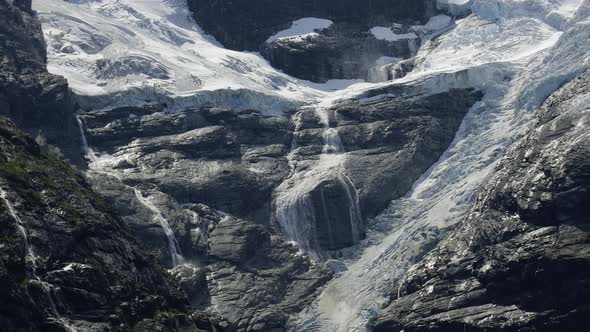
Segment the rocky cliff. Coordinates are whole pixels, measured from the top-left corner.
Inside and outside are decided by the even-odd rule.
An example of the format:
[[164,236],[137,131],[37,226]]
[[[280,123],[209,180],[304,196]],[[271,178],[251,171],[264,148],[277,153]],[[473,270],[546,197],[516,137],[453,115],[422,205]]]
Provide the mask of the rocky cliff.
[[[359,241],[353,238],[352,232],[364,233],[364,227],[345,230],[352,223],[349,213],[341,217],[342,206],[348,209],[359,203],[360,220],[375,215],[392,199],[405,195],[415,180],[435,162],[449,145],[467,110],[481,97],[480,93],[467,89],[455,89],[435,95],[421,95],[415,87],[395,86],[382,91],[371,92],[382,96],[371,102],[361,102],[363,96],[343,101],[329,109],[305,108],[291,115],[270,116],[254,111],[239,112],[215,107],[167,114],[161,105],[121,108],[106,112],[92,112],[81,115],[88,142],[95,150],[95,154],[105,153],[105,157],[95,159],[89,167],[112,175],[130,184],[147,184],[172,197],[179,203],[204,204],[220,211],[264,225],[280,229],[282,213],[287,213],[294,205],[283,200],[284,196],[298,192],[311,195],[315,223],[309,239],[314,249],[332,251],[350,247]],[[326,135],[329,131],[337,137],[339,152],[328,165],[321,162],[326,150]],[[325,167],[343,167],[333,171],[335,178],[325,178],[321,168]],[[305,188],[300,186],[302,177],[319,180]],[[323,115],[328,117],[328,130],[322,120]],[[346,173],[346,180],[338,176]],[[330,236],[332,240],[319,240]],[[314,173],[323,178],[314,178]]]
[[93,192],[81,173],[45,150],[7,120],[0,120],[0,145],[3,151],[0,162],[2,242],[0,260],[0,278],[2,282],[2,302],[0,306],[0,323],[5,331],[77,331],[147,330],[142,327],[157,326],[172,332],[186,327],[195,331],[195,324],[188,316],[190,304],[165,270],[156,264],[152,256],[146,255],[125,224],[117,217],[113,215],[103,199]]
[[[293,76],[316,82],[323,82],[333,79],[367,79],[370,69],[379,65],[378,60],[383,57],[399,59],[410,58],[419,45],[421,33],[411,29],[427,22],[437,11],[434,0],[412,1],[396,1],[374,0],[368,2],[323,0],[319,1],[294,1],[290,0],[274,1],[238,1],[226,2],[203,0],[190,0],[189,6],[196,21],[227,48],[239,50],[258,51],[274,66]],[[284,38],[271,38],[274,34],[291,29],[295,21],[306,18],[320,18],[331,22],[329,28],[306,32],[303,36],[296,35]],[[371,29],[376,27],[385,31],[389,30],[387,37],[372,34]]]
[[[0,277],[1,281],[0,326],[9,331],[364,331],[535,331],[576,330],[587,325],[588,233],[588,109],[590,73],[579,74],[590,65],[587,47],[590,1],[575,14],[582,1],[443,0],[405,1],[290,1],[122,0],[37,2],[38,15],[32,12],[30,2],[0,0],[0,110],[18,124],[0,119]],[[86,111],[73,114],[77,107],[64,79],[47,73],[45,47],[37,18],[42,19],[52,70],[68,77]],[[334,85],[303,82],[284,73],[319,82],[337,78],[363,78],[378,84],[365,83],[326,93]],[[285,74],[273,69],[259,54],[225,50],[203,33],[195,22],[231,49],[258,51]],[[62,160],[54,146],[75,163],[84,152],[84,175]],[[562,82],[578,77],[554,93]]]
[[583,331],[588,323],[588,302],[590,263],[589,213],[587,203],[590,198],[588,190],[590,178],[588,122],[590,112],[588,101],[590,94],[590,72],[586,72],[548,97],[539,113],[537,123],[523,139],[510,149],[482,189],[477,203],[459,227],[409,272],[392,294],[396,299],[377,320],[375,331],[556,331],[560,330]]
[[81,144],[78,126],[73,114],[77,107],[66,81],[63,77],[49,74],[46,68],[47,57],[43,35],[40,24],[36,19],[31,9],[31,1],[19,0],[13,1],[1,0],[0,5],[0,35],[3,41],[0,45],[0,114],[9,117],[21,128],[34,137],[40,142],[58,147],[64,155],[74,163],[81,163],[82,154],[80,148]]

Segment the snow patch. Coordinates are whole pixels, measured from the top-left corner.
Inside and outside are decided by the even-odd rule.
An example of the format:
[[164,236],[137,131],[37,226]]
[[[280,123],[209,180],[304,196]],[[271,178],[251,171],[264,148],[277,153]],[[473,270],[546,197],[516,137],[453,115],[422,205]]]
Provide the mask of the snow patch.
[[283,30],[272,36],[267,39],[266,44],[279,39],[292,38],[296,37],[301,38],[318,35],[317,31],[324,30],[330,28],[333,24],[332,20],[310,17],[304,18],[294,21],[289,29]]
[[415,25],[411,26],[412,30],[422,35],[432,34],[432,33],[443,30],[449,27],[453,21],[453,19],[446,15],[440,14],[435,16],[431,17],[427,23],[423,25]]

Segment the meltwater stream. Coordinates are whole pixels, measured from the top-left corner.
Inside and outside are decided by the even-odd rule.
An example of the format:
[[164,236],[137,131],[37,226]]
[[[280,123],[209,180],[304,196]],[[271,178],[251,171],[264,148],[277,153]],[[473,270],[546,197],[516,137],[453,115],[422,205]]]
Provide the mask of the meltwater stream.
[[[353,183],[347,175],[343,165],[346,159],[346,154],[337,130],[330,127],[328,114],[325,108],[317,107],[315,111],[324,128],[322,135],[323,141],[322,153],[317,162],[306,171],[298,171],[292,156],[298,147],[295,136],[293,139],[292,150],[289,156],[292,169],[290,178],[282,183],[276,190],[275,203],[275,217],[281,228],[282,233],[290,240],[295,241],[302,251],[306,253],[315,261],[319,261],[325,258],[318,242],[316,229],[318,220],[311,194],[322,182],[330,180],[339,182],[346,192],[347,204],[349,211],[349,217],[353,243],[358,243],[360,239],[359,230],[362,224],[362,219],[357,190]],[[325,201],[321,201],[324,206],[323,211],[329,211],[325,206]],[[327,221],[329,229],[331,222]]]
[[[135,196],[140,203],[154,214],[154,218],[158,221],[166,236],[170,255],[172,260],[173,267],[175,267],[185,263],[180,247],[174,233],[167,220],[163,215],[159,208],[149,200],[149,197],[144,197],[140,190],[136,188],[133,188]],[[77,114],[76,118],[79,128],[81,136],[82,148],[86,157],[90,162],[94,162],[98,160],[97,154],[89,145],[85,133],[82,119]],[[117,176],[116,175],[105,172],[109,175]]]
[[2,188],[0,188],[0,198],[4,201],[9,213],[16,223],[17,228],[23,240],[26,252],[25,261],[26,263],[30,263],[31,273],[32,279],[37,281],[41,286],[48,300],[50,306],[50,310],[53,316],[48,320],[52,320],[63,326],[63,328],[70,332],[76,332],[76,329],[67,323],[60,315],[52,295],[51,292],[50,285],[42,280],[40,278],[37,274],[37,257],[34,252],[28,236],[26,226],[22,220],[21,220],[12,204],[9,200],[6,191]]
[[180,266],[178,265],[184,264],[184,258],[177,240],[173,231],[168,222],[164,217],[160,209],[149,200],[149,198],[143,196],[140,190],[136,188],[133,188],[135,195],[139,202],[147,208],[154,213],[154,217],[160,224],[166,235],[168,243],[169,251],[172,259],[173,267]]
[[84,125],[79,115],[75,116],[80,131],[82,146],[83,151],[85,155],[88,160],[92,161],[96,159],[96,154],[94,150],[89,146],[85,133],[84,129]]

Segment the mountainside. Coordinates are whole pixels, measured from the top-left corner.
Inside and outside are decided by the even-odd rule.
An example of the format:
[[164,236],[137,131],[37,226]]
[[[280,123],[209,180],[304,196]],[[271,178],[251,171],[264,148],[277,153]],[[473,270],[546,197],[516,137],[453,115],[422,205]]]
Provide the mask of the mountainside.
[[0,229],[1,329],[9,331],[216,331],[317,331],[340,332],[397,331],[583,331],[588,322],[588,217],[589,159],[587,127],[590,108],[590,0],[384,0],[356,1],[308,0],[248,1],[168,0],[0,0],[0,114],[12,120],[0,119]]
[[2,303],[0,307],[0,323],[5,331],[91,331],[143,329],[138,326],[166,326],[172,329],[184,327],[195,330],[195,324],[188,316],[188,302],[164,269],[157,265],[152,257],[146,256],[128,228],[110,212],[108,205],[92,190],[79,171],[41,148],[28,136],[17,130],[11,122],[2,119],[0,124],[2,156],[0,163],[2,224],[2,241],[0,267],[0,277],[2,281]]
[[588,208],[590,172],[587,127],[590,108],[590,72],[586,71],[549,97],[540,110],[536,124],[525,137],[515,144],[498,165],[495,172],[486,182],[476,204],[458,228],[408,273],[392,296],[399,298],[388,307],[378,320],[376,331],[453,331],[460,329],[467,331],[501,330],[506,331],[583,331],[588,323],[588,301],[590,266],[589,212]]

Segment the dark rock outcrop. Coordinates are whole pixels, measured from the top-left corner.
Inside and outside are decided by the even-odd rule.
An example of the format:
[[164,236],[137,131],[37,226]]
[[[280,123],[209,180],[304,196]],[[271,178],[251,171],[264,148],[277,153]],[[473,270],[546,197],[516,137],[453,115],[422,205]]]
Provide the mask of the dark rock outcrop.
[[284,38],[265,43],[260,46],[260,52],[272,65],[290,75],[315,82],[325,82],[331,79],[363,79],[367,77],[370,70],[376,65],[376,61],[382,57],[409,58],[419,42],[418,38],[412,39],[403,39],[396,41],[376,40],[367,29],[365,31],[357,25],[338,24],[316,35],[312,35],[301,38]]
[[[395,24],[405,25],[404,32],[408,31],[410,25],[424,23],[437,12],[434,0],[408,1],[373,0],[367,3],[354,0],[330,0],[308,1],[288,0],[270,1],[266,0],[246,1],[232,1],[190,0],[188,3],[196,22],[228,48],[238,50],[259,51],[274,66],[293,76],[317,82],[324,82],[330,79],[365,79],[377,60],[383,56],[401,58],[408,58],[419,41],[418,36],[414,39],[404,39],[387,41],[377,39],[368,31],[377,26],[390,27]],[[289,28],[293,21],[310,17],[329,19],[335,23],[329,28],[315,35],[302,38],[288,38],[265,42],[275,33]]]
[[312,265],[308,258],[302,255],[296,246],[285,242],[282,238],[271,235],[263,226],[255,225],[233,218],[224,218],[210,234],[211,273],[207,276],[210,280],[209,288],[215,307],[214,312],[233,329],[240,331],[283,331],[289,315],[300,312],[310,302],[332,275],[330,271],[320,265]]
[[291,22],[301,18],[312,17],[329,19],[335,22],[342,22],[362,25],[367,30],[378,25],[388,25],[392,23],[409,20],[424,21],[435,13],[435,1],[429,0],[372,0],[368,2],[360,2],[356,0],[321,0],[309,1],[287,0],[257,0],[253,1],[241,0],[227,2],[208,0],[189,0],[188,3],[197,23],[229,49],[256,51],[264,41],[278,31],[289,28]]
[[46,68],[46,51],[41,27],[31,10],[31,1],[18,0],[11,4],[5,0],[0,0],[0,7],[0,63],[0,114],[9,117],[22,129],[37,139],[41,143],[48,144],[58,147],[65,156],[73,162],[78,164],[82,163],[81,144],[78,125],[73,114],[77,107],[66,81],[63,77],[49,74]]
[[482,93],[468,89],[453,89],[447,92],[431,95],[415,94],[404,87],[393,87],[384,92],[388,95],[373,101],[351,101],[342,103],[333,109],[334,121],[346,151],[351,151],[351,156],[347,158],[345,166],[359,193],[359,197],[362,213],[365,217],[377,215],[391,200],[401,197],[410,190],[411,186],[431,165],[435,163],[452,142],[464,116],[474,103],[482,97]]
[[81,331],[127,331],[132,329],[146,331],[160,327],[162,331],[196,330],[194,323],[188,316],[189,304],[183,294],[164,270],[156,264],[152,257],[146,255],[125,224],[111,213],[103,200],[91,190],[82,174],[71,166],[53,156],[6,120],[0,120],[0,145],[3,152],[0,158],[0,183],[3,193],[0,209],[1,236],[0,257],[0,278],[1,282],[0,325],[4,331],[65,331],[67,324]]
[[185,264],[173,267],[166,235],[154,212],[137,199],[133,189],[111,176],[91,172],[92,186],[104,195],[106,201],[132,230],[135,235],[163,266],[169,267],[172,275],[187,295],[193,307],[199,311],[199,318],[224,327],[224,331],[267,331],[284,326],[289,315],[300,311],[332,276],[332,272],[321,265],[313,265],[308,257],[303,255],[297,246],[286,242],[284,238],[272,234],[267,226],[245,221],[202,204],[178,204],[175,199],[141,183],[135,185],[142,187],[142,196],[146,197],[166,220],[175,233]]
[[590,322],[588,295],[590,291],[590,190],[590,157],[588,127],[590,116],[587,101],[590,94],[590,72],[586,72],[563,87],[548,98],[539,113],[538,121],[528,134],[509,151],[482,189],[478,201],[465,221],[406,275],[394,297],[401,295],[382,314],[376,322],[375,331],[584,331]]

